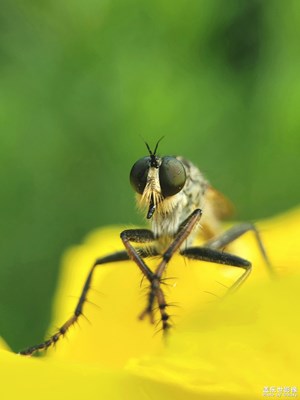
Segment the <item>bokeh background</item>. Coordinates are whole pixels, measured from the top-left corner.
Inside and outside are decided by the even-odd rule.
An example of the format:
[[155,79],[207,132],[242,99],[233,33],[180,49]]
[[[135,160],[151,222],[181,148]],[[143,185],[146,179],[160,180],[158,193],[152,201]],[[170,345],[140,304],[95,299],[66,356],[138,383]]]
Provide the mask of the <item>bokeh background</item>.
[[296,0],[281,1],[247,0],[150,0],[77,0],[18,1],[2,0],[0,12],[0,209],[1,216],[0,265],[0,333],[15,351],[42,339],[51,319],[51,304],[57,281],[60,259],[65,250],[73,244],[80,243],[91,229],[109,224],[143,224],[142,218],[136,212],[128,177],[132,164],[147,153],[142,137],[153,147],[161,136],[166,135],[160,146],[160,154],[180,154],[194,161],[206,174],[215,187],[228,196],[236,206],[238,220],[253,220],[271,216],[299,204],[300,135],[300,3]]

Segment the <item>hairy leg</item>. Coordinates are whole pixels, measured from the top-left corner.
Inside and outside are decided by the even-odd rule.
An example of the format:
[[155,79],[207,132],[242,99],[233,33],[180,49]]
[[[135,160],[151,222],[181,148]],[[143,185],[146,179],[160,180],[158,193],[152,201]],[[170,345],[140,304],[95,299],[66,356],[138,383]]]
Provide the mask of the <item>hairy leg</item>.
[[205,247],[192,247],[181,251],[181,254],[187,258],[196,260],[216,263],[240,268],[244,269],[244,272],[238,280],[231,286],[229,290],[230,292],[234,291],[246,280],[250,273],[252,267],[250,262],[244,259],[229,253],[221,252],[221,251]]
[[[128,252],[124,250],[124,251],[117,252],[110,255],[99,258],[95,261],[91,268],[84,284],[82,290],[81,294],[75,309],[72,316],[48,339],[41,343],[27,348],[19,352],[22,355],[31,355],[36,352],[40,350],[45,350],[56,343],[61,337],[65,335],[70,328],[72,326],[76,323],[80,316],[83,315],[83,311],[84,305],[87,300],[87,295],[91,286],[93,275],[97,266],[105,264],[110,263],[129,260],[130,258]],[[138,250],[143,257],[146,257],[151,255],[155,255],[155,249],[149,248],[148,251],[145,249]]]
[[242,223],[234,226],[218,236],[206,242],[203,246],[208,248],[215,249],[221,249],[227,245],[231,243],[243,235],[248,232],[253,232],[255,236],[258,247],[268,269],[269,274],[274,277],[276,275],[271,263],[269,259],[259,233],[256,227],[251,223]]
[[191,214],[181,225],[173,241],[167,249],[162,255],[162,260],[150,280],[150,289],[147,306],[143,312],[141,313],[140,318],[143,319],[146,315],[150,315],[151,320],[153,321],[153,305],[156,298],[161,316],[162,325],[162,329],[166,331],[170,326],[169,321],[168,323],[169,316],[166,311],[167,305],[164,294],[161,288],[161,282],[162,276],[166,269],[168,263],[171,259],[173,255],[177,252],[183,243],[188,237],[199,221],[203,212],[199,209],[197,209],[191,213]]

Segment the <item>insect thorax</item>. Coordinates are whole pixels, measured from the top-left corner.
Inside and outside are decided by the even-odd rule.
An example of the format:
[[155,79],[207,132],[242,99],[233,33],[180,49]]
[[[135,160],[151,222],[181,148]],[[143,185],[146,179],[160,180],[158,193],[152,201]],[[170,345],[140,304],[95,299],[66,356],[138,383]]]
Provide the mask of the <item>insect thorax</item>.
[[[208,183],[198,168],[189,161],[181,157],[175,157],[183,163],[186,171],[186,181],[184,187],[180,192],[173,196],[165,198],[158,206],[156,211],[151,220],[151,227],[161,246],[164,247],[171,241],[181,225],[196,208],[202,208],[205,201],[205,195]],[[188,240],[189,245],[192,241],[197,231],[195,230]]]

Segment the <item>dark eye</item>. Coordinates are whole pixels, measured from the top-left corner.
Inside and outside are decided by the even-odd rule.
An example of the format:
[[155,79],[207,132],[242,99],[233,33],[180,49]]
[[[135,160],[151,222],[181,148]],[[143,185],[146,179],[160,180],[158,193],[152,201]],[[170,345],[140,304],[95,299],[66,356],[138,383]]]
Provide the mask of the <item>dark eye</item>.
[[179,192],[183,187],[185,183],[186,179],[186,174],[185,169],[183,165],[180,161],[173,157],[167,156],[168,157],[163,157],[161,165],[159,171],[159,175],[161,190],[164,197],[168,197],[173,195]]
[[142,194],[146,185],[147,181],[147,177],[149,169],[150,163],[150,157],[146,157],[139,159],[133,166],[130,173],[130,182],[133,188],[137,193]]

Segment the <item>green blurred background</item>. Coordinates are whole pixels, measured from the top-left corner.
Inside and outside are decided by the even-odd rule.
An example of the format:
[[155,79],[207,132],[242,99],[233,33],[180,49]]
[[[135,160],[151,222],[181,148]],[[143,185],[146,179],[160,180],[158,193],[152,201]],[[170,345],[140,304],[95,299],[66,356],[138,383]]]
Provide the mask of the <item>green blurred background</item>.
[[251,220],[271,216],[299,203],[300,138],[300,3],[296,0],[281,1],[203,0],[185,1],[149,0],[21,1],[2,0],[0,14],[0,115],[1,127],[0,158],[1,194],[0,333],[15,351],[43,339],[51,318],[51,304],[57,281],[60,257],[69,246],[80,242],[91,229],[108,224],[142,224],[142,219],[136,212],[128,177],[132,164],[147,153],[141,135],[152,147],[161,136],[166,135],[160,146],[160,154],[180,154],[194,161],[206,173],[213,185],[228,196],[237,205],[238,219]]

